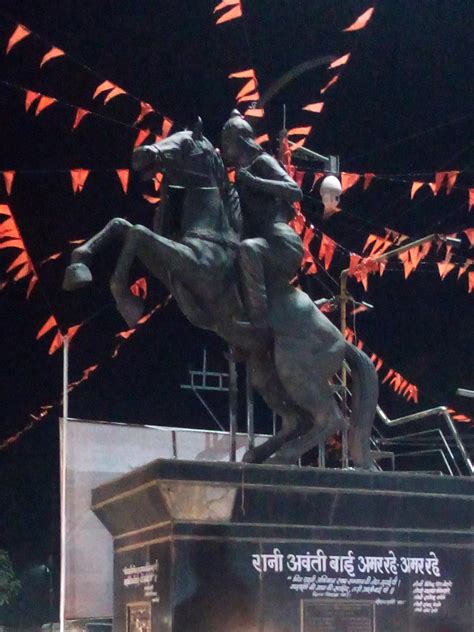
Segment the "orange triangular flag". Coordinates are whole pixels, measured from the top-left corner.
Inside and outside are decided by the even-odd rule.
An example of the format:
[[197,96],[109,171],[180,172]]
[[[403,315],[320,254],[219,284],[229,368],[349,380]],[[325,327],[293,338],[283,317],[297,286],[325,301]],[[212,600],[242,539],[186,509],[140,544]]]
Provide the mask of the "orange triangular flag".
[[473,290],[474,292],[474,271],[470,271],[468,274],[469,289],[468,290],[470,294]]
[[468,208],[469,212],[474,205],[474,188],[470,188],[469,191],[469,210]]
[[14,171],[4,171],[3,174],[4,179],[5,183],[5,187],[8,195],[10,196],[11,195],[12,187],[14,179],[16,172]]
[[170,119],[166,117],[165,116],[163,121],[162,128],[162,134],[163,138],[166,138],[171,130],[174,124],[174,122]]
[[26,277],[33,272],[32,266],[30,260],[28,259],[23,265],[16,273],[13,280],[17,281],[21,279]]
[[86,116],[92,113],[91,112],[87,110],[81,108],[77,108],[77,110],[75,118],[73,125],[73,130],[77,128],[85,116]]
[[245,117],[263,118],[265,114],[265,112],[263,108],[250,108],[245,111]]
[[60,49],[56,47],[52,47],[50,51],[44,55],[40,64],[40,69],[44,65],[49,61],[53,59],[61,56],[65,56],[65,52]]
[[311,133],[312,127],[310,126],[301,126],[303,127],[298,127],[288,130],[287,135],[289,136],[298,135],[302,135],[306,136]]
[[10,52],[15,45],[30,35],[31,35],[31,31],[22,25],[18,24],[16,29],[10,38],[7,45],[6,54]]
[[335,75],[335,76],[331,78],[328,82],[320,91],[321,94],[323,94],[333,85],[339,80],[340,75]]
[[245,96],[250,93],[255,92],[257,89],[257,84],[256,79],[257,78],[253,77],[249,79],[236,96],[238,102],[240,98]]
[[131,292],[136,296],[141,298],[146,299],[147,295],[147,281],[145,277],[143,277],[138,279],[134,282],[130,288]]
[[323,234],[320,247],[319,254],[319,259],[324,259],[324,265],[326,270],[328,270],[332,261],[334,254],[337,245],[335,241],[328,237],[327,235]]
[[38,102],[35,114],[35,116],[37,116],[44,110],[56,102],[58,100],[52,97],[46,96],[43,95]]
[[416,182],[413,182],[411,190],[411,199],[413,199],[415,194],[425,183],[426,182],[420,182],[414,181]]
[[333,69],[346,64],[349,60],[352,54],[348,53],[333,61],[328,68]]
[[395,372],[394,369],[389,369],[389,370],[386,375],[382,382],[383,383],[384,383],[393,376]]
[[98,86],[94,93],[93,98],[94,99],[103,92],[105,91],[114,89],[116,86],[112,83],[111,82],[106,80]]
[[12,248],[19,249],[23,250],[25,246],[23,240],[20,238],[15,238],[9,237],[4,241],[0,242],[0,250],[8,248]]
[[48,333],[52,328],[56,326],[57,328],[57,322],[54,316],[52,315],[51,315],[42,327],[38,333],[36,337],[37,340]]
[[459,279],[468,269],[474,262],[474,260],[470,259],[466,259],[464,265],[459,267],[458,278]]
[[402,261],[404,269],[404,277],[406,280],[415,269],[416,266],[414,265],[413,261],[410,256],[409,251],[407,252],[403,252],[398,255],[400,260]]
[[259,144],[261,144],[265,142],[269,142],[270,140],[270,138],[268,134],[264,134],[256,138],[256,142]]
[[119,87],[114,87],[112,91],[111,90],[104,100],[104,104],[108,103],[110,100],[122,94],[127,94],[126,91]]
[[239,103],[247,102],[252,101],[250,102],[255,102],[260,100],[260,93],[257,91],[250,94],[241,97],[236,101]]
[[357,254],[353,253],[350,253],[350,259],[349,276],[353,276],[355,274],[357,267],[361,260],[361,256]]
[[28,300],[34,288],[38,282],[38,276],[33,272],[28,286],[26,296]]
[[460,172],[458,171],[449,171],[451,172],[447,172],[447,194],[449,195],[451,192],[455,184],[457,179]]
[[143,143],[143,142],[150,134],[151,133],[149,129],[140,129],[134,144],[134,147],[137,147]]
[[54,338],[48,351],[48,355],[52,355],[53,354],[59,349],[62,347],[64,340],[63,336],[59,329],[58,330]]
[[442,187],[443,185],[448,172],[436,172],[435,175],[435,185],[434,192],[436,196],[437,194]]
[[372,182],[375,178],[376,177],[374,173],[365,173],[364,176],[364,191],[368,189]]
[[324,102],[316,102],[307,105],[301,109],[315,113],[321,113],[324,108]]
[[90,173],[90,170],[82,169],[75,169],[70,171],[72,182],[73,189],[74,193],[82,192],[86,181]]
[[82,326],[82,323],[68,328],[67,333],[69,340],[70,341],[72,340]]
[[291,142],[290,147],[290,151],[293,152],[299,148],[304,146],[306,142],[306,138],[304,138],[296,142]]
[[249,69],[245,70],[232,73],[227,76],[230,78],[256,78],[256,74],[254,69]]
[[465,233],[469,240],[471,247],[474,247],[474,228],[468,228],[463,231]]
[[343,193],[356,184],[359,180],[361,176],[358,174],[341,172],[341,184]]
[[377,239],[379,239],[377,235],[373,234],[369,234],[369,235],[365,244],[362,251],[363,252],[373,243],[377,241]]
[[455,268],[455,264],[448,261],[438,262],[438,267],[441,279],[444,280],[445,277]]
[[130,175],[130,170],[126,169],[120,169],[116,171],[121,183],[123,189],[126,194],[128,190],[129,179]]
[[216,25],[236,19],[242,16],[243,14],[242,8],[239,0],[239,4],[220,17],[216,22]]
[[344,32],[350,32],[360,30],[364,28],[370,20],[374,12],[374,8],[370,8],[363,13],[363,14],[359,16],[355,22],[348,27],[349,28],[344,29]]
[[149,114],[154,111],[153,107],[148,103],[146,102],[142,102],[140,103],[141,109],[140,113],[134,124],[136,126]]
[[7,269],[7,272],[10,272],[18,267],[23,265],[29,262],[28,254],[24,249],[15,259],[9,266]]
[[240,3],[240,0],[223,0],[214,8],[213,13],[215,13],[220,10],[231,6],[234,6]]
[[36,99],[38,99],[42,95],[38,92],[36,92],[31,90],[27,90],[26,93],[25,105],[25,109],[28,113],[28,111]]
[[161,198],[159,197],[154,197],[146,194],[142,194],[142,197],[147,201],[150,203],[155,204],[159,203]]

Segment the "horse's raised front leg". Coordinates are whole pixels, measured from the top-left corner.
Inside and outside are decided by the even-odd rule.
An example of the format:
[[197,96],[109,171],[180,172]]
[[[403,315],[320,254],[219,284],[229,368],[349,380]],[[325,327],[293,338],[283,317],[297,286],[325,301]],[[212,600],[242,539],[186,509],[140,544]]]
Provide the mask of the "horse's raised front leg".
[[113,275],[111,279],[111,290],[116,302],[118,310],[130,327],[134,327],[142,315],[143,309],[143,301],[131,293],[129,286],[129,272],[134,259],[138,258],[152,274],[161,280],[167,275],[175,276],[184,284],[194,287],[199,281],[201,277],[200,270],[203,265],[195,251],[189,246],[173,241],[155,233],[142,225],[135,225],[128,232]]
[[101,248],[118,239],[124,240],[128,231],[133,227],[131,223],[121,218],[115,218],[108,223],[100,232],[95,235],[84,244],[73,250],[71,257],[71,263],[66,270],[63,285],[63,290],[72,291],[84,287],[92,281],[92,274],[90,270],[90,266],[93,258]]

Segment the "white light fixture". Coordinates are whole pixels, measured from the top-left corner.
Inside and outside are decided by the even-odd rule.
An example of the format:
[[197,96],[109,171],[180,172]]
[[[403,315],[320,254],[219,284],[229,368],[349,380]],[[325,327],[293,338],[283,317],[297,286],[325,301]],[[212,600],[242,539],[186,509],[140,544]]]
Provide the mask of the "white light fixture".
[[341,183],[337,177],[333,175],[330,175],[325,177],[321,184],[320,191],[321,196],[324,207],[324,219],[339,211],[338,205],[340,200],[340,196],[342,192],[342,187]]

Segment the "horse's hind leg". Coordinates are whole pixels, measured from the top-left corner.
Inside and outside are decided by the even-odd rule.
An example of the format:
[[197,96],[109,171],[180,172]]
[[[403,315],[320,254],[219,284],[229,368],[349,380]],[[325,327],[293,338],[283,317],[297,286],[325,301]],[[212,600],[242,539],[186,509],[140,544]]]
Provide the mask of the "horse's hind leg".
[[293,440],[284,445],[275,455],[275,461],[294,463],[307,452],[317,446],[319,443],[338,431],[343,429],[347,426],[341,411],[337,405],[331,388],[329,384],[325,384],[321,387],[313,386],[312,391],[314,415],[314,425],[308,432]]
[[84,244],[73,250],[71,257],[71,263],[66,270],[63,285],[63,289],[70,291],[78,289],[86,285],[92,281],[92,276],[89,265],[90,266],[93,258],[99,250],[113,241],[120,239],[124,239],[128,231],[132,227],[131,223],[121,218],[115,218],[108,223],[100,232],[95,235]]
[[128,232],[113,275],[111,279],[111,290],[117,304],[117,308],[127,323],[131,327],[135,326],[143,311],[143,301],[132,294],[129,288],[129,272],[134,259],[138,258],[152,274],[169,286],[168,274],[177,276],[182,282],[192,287],[199,281],[201,263],[193,249],[185,245],[156,234],[144,226],[135,225]]
[[269,353],[264,357],[254,354],[247,363],[247,370],[250,370],[252,384],[272,410],[282,417],[282,429],[263,444],[248,451],[244,457],[244,461],[260,463],[266,460],[287,442],[299,436],[310,425],[309,417],[290,400],[281,383],[275,368],[272,357]]

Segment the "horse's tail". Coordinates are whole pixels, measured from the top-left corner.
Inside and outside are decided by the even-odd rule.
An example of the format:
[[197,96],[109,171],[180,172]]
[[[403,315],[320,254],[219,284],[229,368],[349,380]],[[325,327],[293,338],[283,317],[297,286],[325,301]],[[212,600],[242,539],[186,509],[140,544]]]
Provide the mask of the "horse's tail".
[[373,364],[367,355],[352,344],[346,342],[345,357],[351,371],[352,382],[351,413],[349,432],[349,453],[354,465],[369,470],[373,464],[370,448],[370,440],[379,394],[379,382],[377,373]]

